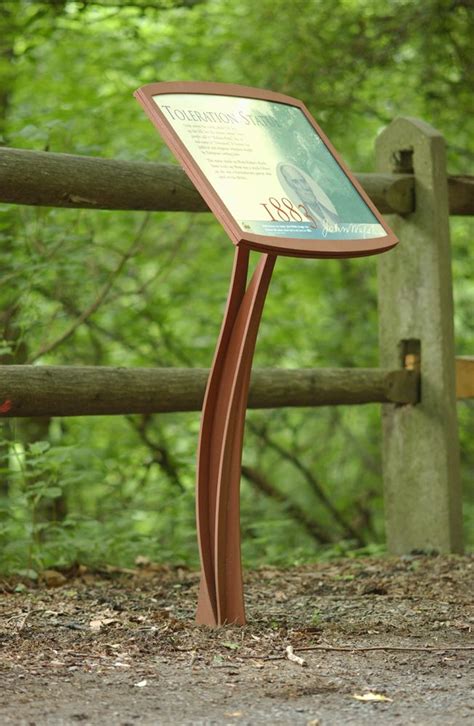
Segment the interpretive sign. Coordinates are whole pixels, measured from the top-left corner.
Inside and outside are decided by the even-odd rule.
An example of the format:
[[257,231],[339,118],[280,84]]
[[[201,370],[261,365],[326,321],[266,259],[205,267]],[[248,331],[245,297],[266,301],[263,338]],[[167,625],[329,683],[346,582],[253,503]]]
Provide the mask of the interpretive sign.
[[[396,245],[397,240],[367,196],[345,166],[320,128],[300,101],[273,92],[238,86],[209,83],[158,83],[141,87],[135,94],[236,246],[234,265],[226,309],[203,404],[198,455],[196,497],[197,525],[201,564],[201,581],[196,620],[201,624],[245,623],[240,547],[239,499],[243,435],[252,359],[265,298],[278,254],[302,257],[352,257],[380,253]],[[247,287],[250,249],[262,252],[252,278]]]
[[357,256],[382,252],[396,244],[396,239],[357,181],[349,172],[325,135],[300,101],[274,92],[225,84],[184,82],[150,84],[139,89],[135,95],[216,216],[221,222],[235,244],[243,243],[254,249],[298,256],[322,257]]

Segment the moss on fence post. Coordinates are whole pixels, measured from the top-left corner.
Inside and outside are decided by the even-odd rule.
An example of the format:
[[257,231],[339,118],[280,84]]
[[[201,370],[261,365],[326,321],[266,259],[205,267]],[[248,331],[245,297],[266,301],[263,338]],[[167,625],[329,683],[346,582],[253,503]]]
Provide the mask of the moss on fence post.
[[456,412],[452,285],[450,251],[448,195],[444,140],[441,134],[425,123],[415,119],[398,118],[385,129],[376,141],[377,169],[382,172],[415,173],[415,212],[402,216],[390,216],[390,223],[400,240],[399,248],[379,258],[379,312],[381,363],[382,367],[417,366],[420,349],[421,401],[418,405],[383,405],[383,452],[386,519],[388,547],[393,553],[405,553],[415,549],[459,553],[462,549],[462,528],[458,433]]

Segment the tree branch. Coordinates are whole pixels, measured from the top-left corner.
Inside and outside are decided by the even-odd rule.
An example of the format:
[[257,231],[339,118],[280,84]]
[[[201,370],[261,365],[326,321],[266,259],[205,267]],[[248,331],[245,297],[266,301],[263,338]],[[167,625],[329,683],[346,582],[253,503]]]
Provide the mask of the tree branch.
[[185,492],[185,488],[181,481],[178,468],[169,450],[165,444],[156,442],[151,439],[148,429],[151,419],[151,415],[144,415],[138,419],[126,416],[128,422],[139,436],[141,440],[150,450],[152,454],[153,462],[157,464],[165,474],[171,483],[179,488],[181,492]]
[[147,214],[141,224],[137,235],[128,249],[123,255],[117,266],[112,272],[95,299],[66,330],[66,331],[55,340],[48,344],[43,345],[36,354],[30,357],[28,363],[33,363],[41,357],[49,353],[58,347],[68,339],[100,306],[104,301],[112,287],[115,281],[122,271],[129,259],[136,253],[138,248],[141,243],[141,236],[151,216]]
[[268,433],[265,428],[257,426],[250,422],[248,424],[250,428],[266,445],[277,453],[284,459],[293,465],[303,476],[309,485],[312,491],[331,514],[334,519],[341,527],[346,537],[354,539],[361,546],[365,543],[361,533],[354,529],[354,528],[335,507],[332,502],[326,494],[319,481],[309,469],[290,451],[286,449],[272,438]]
[[329,535],[323,530],[317,522],[310,518],[304,510],[297,504],[289,499],[287,495],[278,490],[274,486],[261,472],[246,465],[242,465],[242,475],[263,494],[283,505],[288,514],[301,526],[305,529],[308,534],[319,543],[324,544],[328,544],[333,541]]

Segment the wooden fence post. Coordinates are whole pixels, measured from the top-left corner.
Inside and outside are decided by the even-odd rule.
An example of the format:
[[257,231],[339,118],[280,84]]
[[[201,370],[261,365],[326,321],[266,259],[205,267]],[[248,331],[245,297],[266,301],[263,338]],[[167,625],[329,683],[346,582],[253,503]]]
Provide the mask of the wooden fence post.
[[444,139],[441,134],[424,122],[411,118],[396,118],[381,134],[376,143],[377,169],[384,172],[415,173],[415,209],[411,214],[390,216],[390,225],[401,241],[397,249],[379,258],[379,313],[381,365],[385,367],[421,367],[421,403],[414,405],[383,405],[383,458],[387,540],[389,551],[399,554],[417,550],[436,550],[440,552],[462,552],[462,520],[455,387],[455,365],[448,197]]

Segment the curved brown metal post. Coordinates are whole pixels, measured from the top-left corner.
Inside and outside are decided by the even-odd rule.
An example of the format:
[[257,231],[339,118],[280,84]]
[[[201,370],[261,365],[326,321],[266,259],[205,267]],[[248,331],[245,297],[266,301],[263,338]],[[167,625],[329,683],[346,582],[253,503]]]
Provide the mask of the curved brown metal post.
[[215,476],[211,476],[211,449],[210,445],[214,421],[214,414],[218,397],[226,354],[234,323],[245,291],[248,270],[249,252],[246,248],[236,248],[233,269],[225,313],[208,381],[203,405],[198,449],[197,472],[196,509],[198,540],[201,563],[201,582],[196,621],[202,624],[217,624],[217,604],[214,577],[214,532],[215,504],[217,496],[217,482]]
[[252,361],[260,319],[276,256],[267,254],[262,254],[249,286],[245,289],[248,269],[249,253],[245,248],[237,248],[226,310],[207,387],[203,408],[198,455],[197,491],[196,498],[199,546],[201,561],[201,584],[196,619],[199,624],[216,625],[227,623],[245,624],[240,550],[240,489],[241,459],[246,406]]

